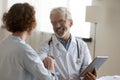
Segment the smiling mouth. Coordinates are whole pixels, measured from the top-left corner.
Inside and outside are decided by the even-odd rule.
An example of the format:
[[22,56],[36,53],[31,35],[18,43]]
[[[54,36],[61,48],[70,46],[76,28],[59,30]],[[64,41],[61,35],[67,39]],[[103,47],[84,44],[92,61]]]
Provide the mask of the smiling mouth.
[[56,31],[61,33],[64,29],[62,28],[57,29]]

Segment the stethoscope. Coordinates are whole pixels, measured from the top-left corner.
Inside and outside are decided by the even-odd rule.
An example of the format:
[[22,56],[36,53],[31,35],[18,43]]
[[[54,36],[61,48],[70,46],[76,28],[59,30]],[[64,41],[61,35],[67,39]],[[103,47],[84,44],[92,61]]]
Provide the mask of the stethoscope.
[[78,40],[76,38],[77,46],[77,55],[78,53],[76,63],[79,64],[81,63],[80,55],[80,51],[78,43]]
[[[77,48],[77,58],[76,63],[79,64],[81,63],[80,54],[79,45],[78,44],[78,40],[76,38]],[[52,36],[48,42],[49,48],[50,46],[51,41],[52,43]]]

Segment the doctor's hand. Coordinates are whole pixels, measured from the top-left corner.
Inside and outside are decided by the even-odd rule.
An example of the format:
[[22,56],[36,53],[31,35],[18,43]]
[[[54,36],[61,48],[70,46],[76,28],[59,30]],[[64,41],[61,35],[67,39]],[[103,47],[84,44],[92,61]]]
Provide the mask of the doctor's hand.
[[54,72],[55,70],[55,66],[54,62],[55,62],[53,57],[51,56],[47,56],[49,57],[46,57],[43,61],[45,67],[49,70]]
[[85,76],[85,80],[96,80],[97,76],[97,73],[95,68],[92,73],[90,72],[88,72]]

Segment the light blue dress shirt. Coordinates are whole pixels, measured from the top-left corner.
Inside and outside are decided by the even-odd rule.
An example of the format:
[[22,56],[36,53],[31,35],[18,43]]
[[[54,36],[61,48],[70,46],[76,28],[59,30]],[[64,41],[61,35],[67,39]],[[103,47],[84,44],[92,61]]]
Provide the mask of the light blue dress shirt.
[[44,65],[41,60],[37,53],[28,45],[22,40],[18,37],[10,35],[11,36],[9,36],[4,40],[0,43],[0,80],[33,80],[35,76],[38,80],[55,80],[55,78],[56,77],[52,76],[51,72],[47,70],[44,66]]
[[[87,44],[82,40],[81,39],[77,39],[78,43],[79,51],[78,53],[77,46],[76,38],[71,35],[71,41],[69,45],[68,50],[66,50],[62,43],[57,39],[55,35],[53,35],[51,41],[49,45],[48,46],[48,42],[46,42],[41,45],[40,44],[39,54],[42,60],[47,56],[49,56],[50,55],[55,57],[55,63],[56,71],[56,75],[57,73],[60,80],[67,79],[79,78],[80,73],[90,64],[91,60],[91,58]],[[78,54],[79,52],[79,56],[78,58]]]

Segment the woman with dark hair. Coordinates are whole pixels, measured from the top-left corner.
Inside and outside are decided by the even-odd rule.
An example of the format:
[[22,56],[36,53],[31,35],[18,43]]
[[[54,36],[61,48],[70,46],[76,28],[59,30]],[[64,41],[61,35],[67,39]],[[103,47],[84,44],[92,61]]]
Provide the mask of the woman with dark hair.
[[47,66],[48,70],[44,67],[44,65],[38,55],[29,45],[25,43],[25,40],[29,34],[30,36],[31,34],[35,28],[36,24],[35,14],[35,10],[34,10],[33,6],[32,6],[27,3],[15,3],[10,9],[3,17],[6,29],[10,32],[12,33],[0,43],[0,79],[3,80],[33,80],[35,76],[38,80],[54,80],[55,78],[53,74],[51,73],[55,71],[54,66],[54,61],[52,57],[47,58],[47,60],[49,64],[49,66]]

